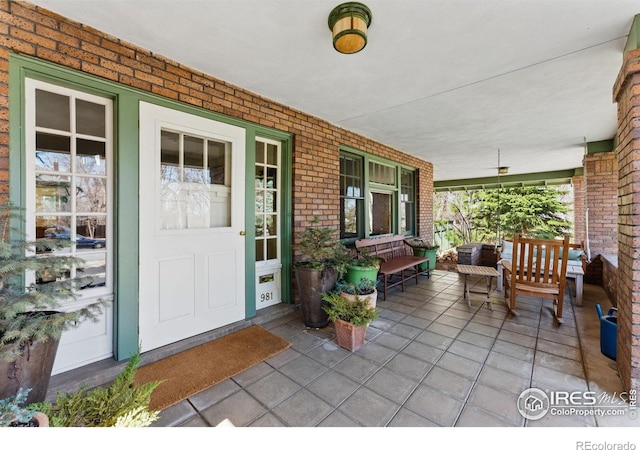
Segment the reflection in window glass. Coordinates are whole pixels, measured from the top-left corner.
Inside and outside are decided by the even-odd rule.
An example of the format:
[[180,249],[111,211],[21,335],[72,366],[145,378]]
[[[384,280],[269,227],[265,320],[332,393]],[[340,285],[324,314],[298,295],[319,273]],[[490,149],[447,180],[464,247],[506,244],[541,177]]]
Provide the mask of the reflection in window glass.
[[70,138],[66,136],[51,135],[46,133],[36,132],[36,145],[35,166],[36,170],[60,172],[71,172],[71,154]]
[[372,236],[390,234],[393,232],[393,206],[392,201],[393,195],[388,193],[372,192],[370,196],[370,235]]
[[257,140],[255,144],[255,195],[256,205],[255,209],[256,237],[256,261],[261,262],[278,259],[279,237],[279,224],[277,218],[279,191],[279,170],[280,146],[274,143]]
[[416,220],[415,213],[415,181],[414,172],[402,168],[401,175],[401,183],[400,214],[400,232],[407,235],[415,235]]
[[[29,199],[33,201],[35,216],[35,238],[44,245],[37,250],[45,255],[69,254],[78,257],[80,262],[65,273],[36,274],[36,283],[45,283],[61,277],[81,278],[87,276],[92,277],[82,284],[85,290],[106,285],[109,273],[107,264],[109,260],[107,237],[108,233],[109,187],[107,167],[111,137],[107,135],[111,118],[107,111],[110,107],[110,102],[97,98],[95,102],[77,98],[75,92],[65,95],[35,88],[35,127],[32,131],[35,135],[34,175],[35,179],[35,199]],[[64,246],[59,249],[45,245],[54,241]]]
[[44,213],[67,212],[71,212],[72,208],[72,198],[71,177],[67,176],[60,176],[45,174],[36,175],[36,193],[35,206],[36,212]]
[[341,153],[340,158],[340,180],[341,220],[340,235],[341,239],[364,237],[363,213],[364,195],[363,157],[358,156],[345,153]]
[[106,156],[105,142],[93,141],[82,139],[76,139],[76,171],[80,173],[98,175],[102,175],[106,174],[106,163],[105,154]]

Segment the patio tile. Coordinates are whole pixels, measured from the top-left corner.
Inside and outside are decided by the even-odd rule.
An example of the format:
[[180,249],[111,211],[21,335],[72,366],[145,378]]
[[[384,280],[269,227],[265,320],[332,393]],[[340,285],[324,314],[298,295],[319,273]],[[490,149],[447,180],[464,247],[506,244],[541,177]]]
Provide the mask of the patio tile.
[[558,343],[578,348],[579,346],[579,342],[577,336],[569,336],[564,334],[558,333],[551,331],[540,330],[539,338],[555,343]]
[[456,340],[465,343],[467,343],[478,346],[483,348],[490,349],[494,344],[495,339],[491,337],[483,335],[478,334],[467,330],[464,330],[458,335]]
[[322,340],[315,336],[307,332],[303,332],[290,337],[287,340],[292,343],[292,348],[302,353],[305,353],[318,346],[322,344]]
[[561,372],[579,377],[584,379],[585,377],[584,368],[581,362],[571,359],[558,356],[540,351],[537,351],[535,357],[535,363]]
[[502,329],[498,335],[497,339],[527,347],[535,348],[537,340],[536,336],[528,336],[523,334],[508,330]]
[[529,362],[500,353],[492,350],[486,360],[486,365],[518,375],[522,377],[529,378],[531,377],[533,362]]
[[375,340],[376,343],[395,350],[399,350],[408,344],[411,340],[405,337],[400,336],[389,332],[385,332],[376,337]]
[[268,411],[265,407],[245,391],[240,391],[235,393],[214,405],[200,412],[201,416],[212,426],[217,425],[225,419],[229,419],[235,426],[246,426],[254,420]]
[[481,363],[485,361],[489,353],[489,349],[488,349],[464,342],[456,340],[448,347],[447,351],[455,354],[472,360]]
[[186,399],[160,412],[158,420],[149,425],[152,427],[173,427],[180,426],[198,416],[197,410],[192,407]]
[[478,362],[455,354],[447,350],[437,363],[437,366],[455,373],[469,379],[474,380],[478,375],[482,367],[482,364]]
[[470,322],[465,328],[465,330],[493,338],[494,338],[500,333],[500,329],[495,327],[475,322]]
[[360,427],[361,425],[356,422],[348,417],[343,413],[338,410],[334,411],[327,417],[317,426],[322,427]]
[[267,375],[275,370],[274,368],[264,362],[262,362],[246,370],[245,370],[238,374],[233,376],[232,379],[241,386],[247,386]]
[[535,365],[533,369],[532,382],[532,386],[537,387],[544,385],[550,386],[558,390],[571,391],[588,391],[588,386],[586,380],[582,377],[564,373],[541,365]]
[[506,320],[503,326],[503,330],[510,331],[524,335],[534,337],[538,336],[538,328],[534,326],[527,325],[513,321]]
[[408,325],[403,323],[398,323],[397,325],[389,329],[388,331],[394,334],[408,339],[412,339],[420,333],[421,329],[417,327]]
[[238,384],[231,379],[227,379],[190,397],[189,400],[193,406],[199,410],[203,410],[210,406],[239,391],[241,388]]
[[446,370],[436,366],[429,372],[422,383],[422,384],[430,387],[448,396],[452,396],[457,399],[463,401],[466,399],[473,386],[473,381],[450,371]]
[[446,325],[460,329],[464,328],[468,324],[468,320],[452,316],[452,315],[443,314],[434,321],[434,324],[441,324]]
[[272,367],[278,368],[301,356],[301,353],[291,348],[289,348],[268,359],[265,362]]
[[553,342],[542,339],[538,340],[538,350],[558,356],[561,356],[565,358],[570,358],[576,361],[582,361],[582,355],[580,352],[580,348],[567,345],[557,342]]
[[492,348],[492,351],[508,356],[525,361],[529,362],[533,362],[535,353],[535,350],[532,348],[524,346],[501,340],[497,340]]
[[447,337],[454,338],[461,332],[461,329],[459,328],[444,324],[433,322],[428,328],[428,330],[442,335]]
[[354,354],[344,359],[333,367],[334,370],[342,374],[359,383],[362,383],[368,379],[379,367],[378,365],[371,362]]
[[467,404],[463,409],[461,414],[455,425],[457,427],[512,427],[517,426],[512,423],[502,418],[492,414],[473,405]]
[[482,384],[497,390],[503,390],[514,394],[519,395],[526,389],[530,387],[530,377],[525,377],[487,365],[485,365],[481,371],[477,381],[478,384]]
[[426,345],[416,341],[413,341],[406,346],[400,353],[415,358],[417,358],[428,363],[433,364],[440,358],[444,351],[440,349]]
[[390,361],[385,366],[385,367],[401,374],[414,380],[421,380],[432,366],[432,365],[424,361],[413,358],[405,354],[398,354]]
[[365,384],[365,386],[388,399],[400,404],[404,402],[417,385],[417,381],[406,377],[385,367],[383,367],[370,378]]
[[348,357],[352,353],[340,347],[333,341],[325,341],[321,346],[315,347],[308,352],[306,356],[314,360],[327,367],[332,367],[339,362]]
[[517,401],[518,395],[506,392],[502,390],[497,390],[481,384],[477,384],[474,388],[469,398],[468,404],[476,406],[478,408],[501,418],[514,426],[522,426],[524,423],[524,419],[518,411],[517,406]]
[[376,341],[370,342],[366,345],[360,348],[357,352],[359,356],[377,364],[383,364],[388,361],[397,354],[397,351],[388,347],[381,345]]
[[373,391],[365,387],[361,387],[342,404],[337,409],[360,425],[371,427],[379,427],[387,425],[393,417],[399,408],[399,405],[385,398]]
[[403,406],[422,417],[440,426],[449,427],[454,425],[464,403],[446,395],[425,385],[420,385]]
[[337,372],[329,370],[307,385],[306,388],[329,404],[335,407],[341,403],[358,388],[360,384]]
[[299,390],[301,386],[286,376],[278,372],[273,372],[247,387],[246,390],[248,392],[265,406],[270,409]]
[[388,426],[391,427],[437,427],[438,425],[431,421],[417,414],[406,408],[402,407],[397,413],[391,421]]
[[327,367],[306,356],[301,356],[303,357],[297,358],[280,368],[279,371],[294,381],[301,385],[305,385],[324,373],[327,369]]
[[283,422],[286,426],[301,427],[318,425],[333,409],[329,404],[316,395],[305,389],[301,389],[283,402],[278,405],[272,410],[276,417]]
[[267,413],[256,420],[249,425],[249,427],[283,427],[286,425],[271,413]]
[[428,345],[432,347],[444,350],[451,345],[452,342],[454,342],[454,339],[426,330],[419,335],[415,338],[415,341]]

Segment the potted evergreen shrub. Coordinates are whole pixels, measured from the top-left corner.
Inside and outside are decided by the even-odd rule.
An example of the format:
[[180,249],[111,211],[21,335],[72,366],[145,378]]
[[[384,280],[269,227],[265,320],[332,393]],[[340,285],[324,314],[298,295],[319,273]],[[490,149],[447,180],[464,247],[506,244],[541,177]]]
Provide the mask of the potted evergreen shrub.
[[[413,249],[414,255],[419,256],[423,256],[429,258],[429,274],[435,269],[437,258],[437,251],[439,248],[439,246],[433,243],[428,243],[423,238],[414,238],[406,239],[405,242]],[[427,262],[420,264],[420,271],[426,271],[427,267]]]
[[159,412],[149,410],[152,393],[162,381],[153,381],[145,383],[135,383],[135,377],[140,360],[140,355],[139,351],[131,357],[122,371],[110,385],[89,390],[85,385],[75,392],[58,393],[54,402],[40,402],[29,406],[45,413],[49,417],[50,427],[147,427],[159,418]]
[[377,300],[377,290],[376,288],[377,282],[363,276],[357,284],[351,283],[344,280],[339,280],[336,284],[335,290],[339,292],[341,296],[346,298],[351,301],[353,301],[357,298],[367,300],[370,308],[375,308]]
[[370,308],[367,301],[356,297],[353,302],[343,297],[334,291],[322,294],[323,298],[326,303],[324,308],[330,320],[334,323],[336,334],[336,339],[339,346],[353,352],[361,348],[364,344],[366,334],[367,326],[378,317],[378,310],[375,308]]
[[302,232],[298,236],[296,247],[301,253],[301,259],[294,263],[294,268],[299,295],[302,314],[305,325],[312,328],[321,328],[327,326],[329,319],[323,308],[322,293],[333,290],[337,280],[344,273],[348,258],[348,249],[337,240],[337,231],[330,228],[319,226],[319,219],[315,216],[312,223]]
[[[0,399],[15,396],[20,388],[28,389],[27,403],[41,402],[45,399],[61,333],[87,319],[96,320],[105,303],[99,301],[84,308],[72,311],[63,311],[59,309],[63,304],[75,299],[78,289],[91,281],[88,277],[69,277],[73,267],[82,268],[82,259],[55,252],[69,243],[52,239],[42,239],[32,243],[26,240],[20,211],[7,203],[0,205]],[[37,283],[26,281],[30,279],[30,273],[35,280],[49,280]]]

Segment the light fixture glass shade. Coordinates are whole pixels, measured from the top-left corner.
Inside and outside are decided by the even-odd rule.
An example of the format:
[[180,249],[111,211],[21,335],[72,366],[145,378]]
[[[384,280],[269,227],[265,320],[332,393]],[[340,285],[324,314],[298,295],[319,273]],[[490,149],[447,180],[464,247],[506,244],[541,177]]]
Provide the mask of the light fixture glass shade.
[[509,167],[505,166],[502,166],[498,168],[498,173],[501,174],[507,174],[508,172]]
[[367,45],[367,30],[371,22],[372,15],[368,7],[361,3],[357,2],[348,2],[337,6],[331,12],[329,16],[329,27],[332,32],[334,48],[341,53],[350,54],[359,52]]

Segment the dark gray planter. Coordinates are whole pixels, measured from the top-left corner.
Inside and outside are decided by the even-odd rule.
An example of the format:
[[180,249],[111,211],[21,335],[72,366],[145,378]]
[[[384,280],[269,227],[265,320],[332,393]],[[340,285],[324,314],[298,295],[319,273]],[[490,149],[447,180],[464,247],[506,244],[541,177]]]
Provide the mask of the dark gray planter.
[[338,277],[338,273],[335,269],[326,267],[322,269],[317,269],[309,267],[297,266],[295,269],[296,280],[300,299],[300,305],[304,323],[307,327],[314,328],[322,328],[328,325],[328,315],[323,309],[324,302],[320,294],[331,291],[335,286]]

